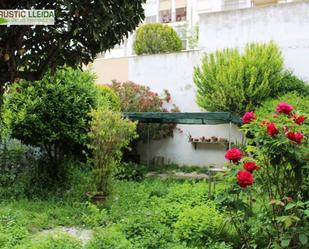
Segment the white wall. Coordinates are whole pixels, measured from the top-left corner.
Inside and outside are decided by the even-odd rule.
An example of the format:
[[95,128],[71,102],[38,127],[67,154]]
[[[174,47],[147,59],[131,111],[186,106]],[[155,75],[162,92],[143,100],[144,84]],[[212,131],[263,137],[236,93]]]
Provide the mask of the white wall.
[[309,62],[309,1],[306,0],[293,3],[281,4],[265,7],[221,12],[200,14],[200,42],[199,40],[200,49],[207,52],[229,47],[244,47],[247,42],[266,42],[272,40],[276,42],[282,50],[285,60],[287,68],[294,70],[299,76],[309,81],[309,72],[308,68]]
[[[164,89],[168,89],[172,96],[172,103],[176,104],[182,112],[199,112],[201,111],[195,102],[195,87],[192,79],[193,69],[195,65],[199,64],[201,55],[199,51],[192,51],[191,52],[131,57],[129,59],[129,69],[128,78],[136,83],[149,86],[154,92],[162,93]],[[141,153],[143,162],[147,160],[147,151],[151,152],[149,158],[151,159],[155,156],[163,156],[167,162],[174,162],[181,165],[185,164],[190,165],[208,165],[212,164],[219,167],[224,165],[225,161],[224,157],[225,147],[221,145],[198,145],[196,151],[188,140],[189,134],[198,138],[202,136],[209,137],[213,136],[229,138],[229,125],[214,125],[210,126],[202,125],[177,125],[184,133],[174,130],[174,137],[160,141],[152,141],[149,147],[144,144],[140,144],[139,149]],[[241,135],[234,126],[232,131],[232,140],[241,141]]]

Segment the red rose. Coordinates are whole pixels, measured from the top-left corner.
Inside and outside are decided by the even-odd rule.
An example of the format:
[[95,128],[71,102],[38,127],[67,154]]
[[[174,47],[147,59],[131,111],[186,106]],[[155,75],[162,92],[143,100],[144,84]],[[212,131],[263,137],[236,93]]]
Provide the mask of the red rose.
[[254,180],[253,178],[253,174],[247,171],[239,171],[237,174],[237,182],[240,187],[245,188],[252,185]]
[[295,123],[298,123],[296,124],[300,125],[305,121],[305,117],[301,115],[302,116],[297,116],[296,114],[292,114],[294,115],[292,116]]
[[251,121],[256,119],[255,114],[254,116],[254,112],[247,112],[243,115],[242,120],[243,124],[247,124],[251,122]]
[[304,135],[300,132],[295,132],[291,131],[286,133],[286,137],[290,140],[296,142],[297,144],[301,144],[302,142],[303,137],[304,139]]
[[245,169],[250,172],[251,172],[255,170],[258,170],[261,169],[257,166],[255,162],[247,161],[249,162],[245,162],[243,166],[244,168]]
[[273,122],[269,123],[267,125],[267,131],[268,135],[270,135],[272,137],[279,133],[279,130],[278,130]]
[[235,148],[228,150],[225,155],[225,158],[228,160],[233,161],[233,163],[238,163],[242,156],[242,152],[239,150],[241,149]]
[[276,112],[279,113],[283,113],[289,115],[293,109],[294,108],[290,105],[284,102],[280,102],[282,103],[279,103],[276,109]]

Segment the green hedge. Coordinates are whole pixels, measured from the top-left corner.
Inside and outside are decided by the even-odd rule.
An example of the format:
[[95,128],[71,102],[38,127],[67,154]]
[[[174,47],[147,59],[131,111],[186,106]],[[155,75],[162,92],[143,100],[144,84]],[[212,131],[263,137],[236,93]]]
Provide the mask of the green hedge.
[[276,44],[272,42],[265,44],[248,44],[242,54],[236,49],[227,49],[204,55],[201,66],[196,67],[194,71],[194,82],[197,87],[197,102],[199,106],[209,111],[224,111],[231,112],[235,114],[242,115],[245,111],[252,110],[266,99],[274,95],[279,92],[284,71],[283,64],[283,58],[280,50]]

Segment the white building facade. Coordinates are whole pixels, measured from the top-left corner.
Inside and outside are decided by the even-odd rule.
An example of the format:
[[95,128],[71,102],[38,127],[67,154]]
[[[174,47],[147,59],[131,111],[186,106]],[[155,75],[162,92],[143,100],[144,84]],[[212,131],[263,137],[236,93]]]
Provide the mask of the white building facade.
[[[268,5],[279,4],[299,1],[297,0],[147,0],[146,4],[144,4],[145,16],[144,23],[163,23],[173,27],[183,41],[183,50],[190,50],[198,48],[198,38],[199,16],[200,14],[207,13],[227,11],[240,9],[264,7]],[[134,55],[133,47],[134,37],[134,31],[122,44],[118,45],[112,50],[98,56],[98,57],[111,58],[116,58]]]

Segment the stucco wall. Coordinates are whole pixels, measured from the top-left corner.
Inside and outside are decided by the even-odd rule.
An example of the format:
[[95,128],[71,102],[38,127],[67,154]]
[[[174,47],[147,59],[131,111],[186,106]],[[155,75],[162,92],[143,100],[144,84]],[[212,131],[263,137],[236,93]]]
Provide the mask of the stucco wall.
[[[199,64],[201,52],[197,51],[146,56],[131,57],[129,61],[129,79],[137,83],[146,85],[158,93],[162,93],[164,89],[168,89],[172,96],[172,103],[176,104],[182,112],[197,112],[202,111],[195,102],[195,96],[196,90],[192,78],[193,70],[195,65]],[[229,136],[229,125],[214,125],[210,126],[202,125],[178,125],[177,127],[183,131],[181,134],[178,130],[174,130],[174,137],[160,141],[152,141],[148,147],[144,144],[140,144],[139,149],[144,162],[147,158],[147,152],[149,152],[149,158],[151,159],[156,156],[164,157],[166,162],[173,162],[182,165],[215,165],[219,167],[224,165],[225,161],[224,157],[225,147],[221,145],[198,145],[196,151],[188,139],[189,133],[194,137],[199,137],[203,136],[208,137],[214,136],[228,138]],[[233,140],[241,141],[240,134],[235,127],[232,127],[232,132],[231,136]]]
[[229,47],[236,47],[240,48],[244,47],[247,42],[264,42],[272,40],[276,42],[282,50],[285,58],[286,67],[290,69],[303,78],[309,81],[309,72],[308,68],[309,62],[309,0],[275,5],[264,7],[212,13],[200,14],[200,36],[199,45],[201,50],[208,52]]
[[112,80],[127,81],[128,79],[128,64],[129,62],[127,57],[120,57],[122,58],[102,59],[104,58],[96,59],[90,66],[90,67],[95,73],[97,77],[96,82],[98,84],[107,84],[111,82]]

